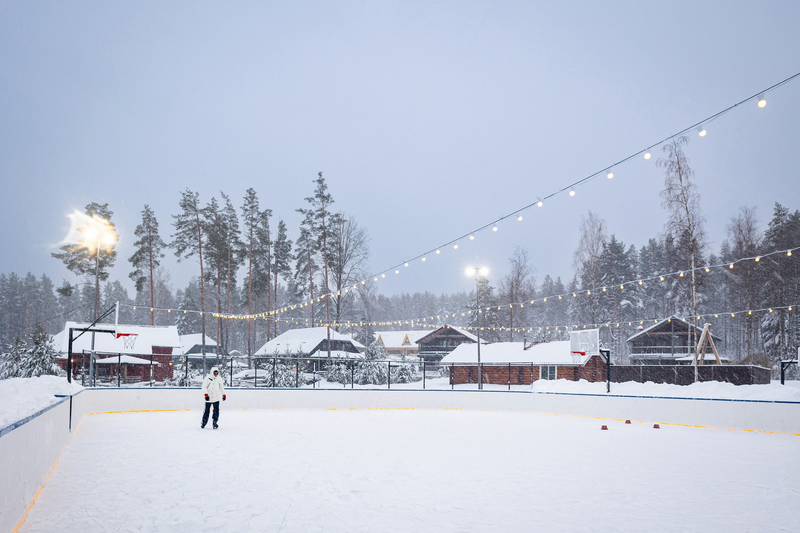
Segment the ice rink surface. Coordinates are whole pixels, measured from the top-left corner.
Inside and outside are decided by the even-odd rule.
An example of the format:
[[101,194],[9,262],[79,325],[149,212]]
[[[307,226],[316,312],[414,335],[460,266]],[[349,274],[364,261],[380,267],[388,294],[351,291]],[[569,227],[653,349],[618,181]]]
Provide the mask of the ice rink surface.
[[647,425],[521,412],[448,410],[223,410],[219,430],[199,429],[201,411],[86,415],[19,532],[241,532],[475,532],[588,531],[796,531],[800,522],[800,437],[666,426],[658,431]]

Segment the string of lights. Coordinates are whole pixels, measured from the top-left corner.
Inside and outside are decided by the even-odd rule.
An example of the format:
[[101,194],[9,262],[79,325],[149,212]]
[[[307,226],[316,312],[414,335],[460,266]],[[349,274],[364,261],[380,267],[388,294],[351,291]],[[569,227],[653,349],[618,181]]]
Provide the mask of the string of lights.
[[[469,331],[493,331],[512,332],[555,331],[607,327],[619,327],[644,325],[650,323],[657,323],[664,320],[670,321],[675,314],[667,317],[655,318],[640,318],[621,321],[605,321],[583,324],[562,324],[515,328],[495,327],[454,326]],[[451,318],[456,319],[465,317],[468,313],[436,315],[417,319],[405,319],[386,321],[348,321],[329,323],[318,323],[317,327],[350,328],[358,328],[368,326],[392,327],[399,326],[404,326],[428,328],[439,327],[444,325],[455,326],[444,322]],[[713,318],[731,319],[752,317],[753,314],[764,313],[773,313],[777,311],[785,310],[791,313],[798,310],[799,304],[767,307],[762,308],[712,312],[695,315],[695,321]],[[282,322],[308,325],[310,319],[304,318],[273,319]],[[146,308],[161,311],[174,312],[170,309]],[[680,319],[687,323],[690,319],[685,316]],[[180,313],[188,313],[197,311],[179,310]],[[129,306],[135,310],[137,306]]]
[[[474,241],[476,234],[490,230],[497,233],[499,224],[509,218],[516,217],[517,221],[523,221],[522,213],[534,207],[542,208],[545,201],[568,191],[569,196],[575,197],[577,188],[604,174],[609,180],[614,177],[614,170],[621,165],[641,155],[647,160],[651,159],[651,153],[653,149],[687,133],[695,129],[700,137],[705,137],[707,133],[706,126],[728,113],[748,102],[755,101],[758,108],[766,107],[766,94],[800,77],[800,71],[699,121],[676,132],[601,169],[543,196],[538,196],[537,200],[499,217],[494,220],[450,240],[437,247],[416,255],[402,262],[378,272],[349,286],[336,291],[332,291],[301,303],[257,314],[239,315],[227,315],[212,314],[216,317],[232,319],[250,319],[265,318],[321,302],[326,298],[339,296],[366,284],[370,278],[374,282],[379,282],[392,273],[398,275],[415,261],[426,262],[429,257],[440,255],[449,247],[458,250],[461,241]],[[692,270],[686,269],[683,273],[688,273]],[[662,275],[668,277],[672,273]]]
[[[682,278],[694,271],[708,273],[715,269],[724,269],[733,270],[738,265],[746,263],[753,263],[759,265],[767,264],[763,260],[776,256],[793,257],[800,246],[780,250],[699,267],[626,280],[612,286],[601,286],[577,289],[564,293],[552,294],[527,301],[508,302],[485,307],[478,310],[480,312],[506,309],[523,308],[527,305],[533,305],[538,302],[544,303],[555,302],[571,297],[575,298],[582,296],[588,297],[601,295],[611,290],[625,290],[627,286],[640,287],[652,281],[663,282],[672,277]],[[310,303],[290,305],[277,310],[250,315],[228,314],[209,312],[212,317],[225,319],[242,320],[264,319],[277,322],[287,322],[296,323],[303,320],[308,323],[310,319],[295,318],[281,319],[277,315],[304,307]],[[139,308],[148,310],[152,313],[156,311],[181,314],[196,313],[203,317],[203,311],[195,310],[151,307],[121,304],[131,308],[135,311]],[[459,314],[445,314],[445,318],[455,318],[470,315],[474,312],[470,310]],[[412,319],[413,323],[440,318],[439,316],[428,316]]]
[[[611,321],[606,321],[584,324],[555,325],[524,327],[519,328],[459,326],[442,322],[437,323],[411,320],[400,320],[385,322],[362,322],[348,321],[340,323],[320,324],[320,327],[332,327],[355,328],[369,326],[400,326],[405,325],[435,327],[447,326],[469,331],[484,331],[517,332],[524,333],[528,332],[565,331],[584,329],[608,327],[620,328],[625,327],[642,326],[650,323],[655,324],[665,320],[669,323],[675,315],[671,315],[667,317],[653,318],[638,318],[619,322]],[[728,319],[747,318],[759,313],[772,313],[783,310],[794,313],[798,308],[798,304],[791,305],[708,313],[700,314],[695,317],[696,322],[703,319],[718,318]],[[690,319],[684,316],[679,319],[689,323]],[[453,315],[443,315],[445,319],[449,317],[457,318]],[[442,315],[432,318],[441,319]]]

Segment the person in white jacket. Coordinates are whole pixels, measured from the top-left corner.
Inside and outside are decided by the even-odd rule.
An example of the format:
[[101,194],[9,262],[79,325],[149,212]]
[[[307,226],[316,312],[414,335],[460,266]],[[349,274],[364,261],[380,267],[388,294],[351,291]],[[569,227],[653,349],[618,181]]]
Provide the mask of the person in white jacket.
[[202,390],[204,394],[205,402],[205,408],[201,424],[201,428],[205,427],[208,421],[211,406],[213,405],[214,409],[212,420],[214,429],[218,429],[219,409],[219,404],[220,400],[225,401],[226,397],[223,379],[220,375],[217,367],[213,367],[210,372],[205,378],[202,386]]

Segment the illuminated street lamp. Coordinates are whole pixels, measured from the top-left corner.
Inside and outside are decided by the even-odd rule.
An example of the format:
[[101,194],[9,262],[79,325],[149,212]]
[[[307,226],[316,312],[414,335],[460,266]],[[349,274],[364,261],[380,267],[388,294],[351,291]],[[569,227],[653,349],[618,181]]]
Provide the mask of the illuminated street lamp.
[[476,301],[477,323],[477,351],[478,373],[478,388],[482,390],[482,379],[481,356],[480,325],[480,314],[481,316],[479,297],[479,278],[488,276],[489,271],[487,267],[469,267],[465,270],[465,274],[470,277],[475,276],[476,286]]
[[[95,258],[95,288],[96,292],[94,306],[94,314],[96,320],[98,318],[99,296],[99,254],[102,246],[109,252],[117,242],[117,233],[111,223],[95,216],[87,220],[82,232],[81,244],[86,248],[90,255],[93,253]],[[95,332],[92,332],[91,341],[89,368],[90,383],[94,376],[94,361],[96,356],[95,349]]]

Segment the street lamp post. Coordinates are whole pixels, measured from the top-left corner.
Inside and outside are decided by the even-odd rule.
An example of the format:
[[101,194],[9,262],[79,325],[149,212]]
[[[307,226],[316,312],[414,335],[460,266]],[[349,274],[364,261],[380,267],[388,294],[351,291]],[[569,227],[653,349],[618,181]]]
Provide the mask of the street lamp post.
[[[94,312],[95,320],[98,318],[99,296],[99,256],[101,245],[105,245],[107,249],[111,249],[117,241],[117,236],[116,232],[111,224],[105,221],[91,219],[90,223],[83,232],[83,245],[91,252],[93,248],[95,259],[95,291]],[[94,361],[96,357],[95,346],[95,332],[92,332],[89,365],[90,383],[94,384]]]
[[477,352],[478,374],[478,389],[482,390],[482,370],[481,363],[480,316],[481,314],[479,298],[479,279],[482,275],[484,277],[489,273],[488,268],[484,267],[475,268],[471,267],[468,267],[465,272],[467,276],[475,276],[476,286],[476,301],[477,323],[476,332],[477,330]]

